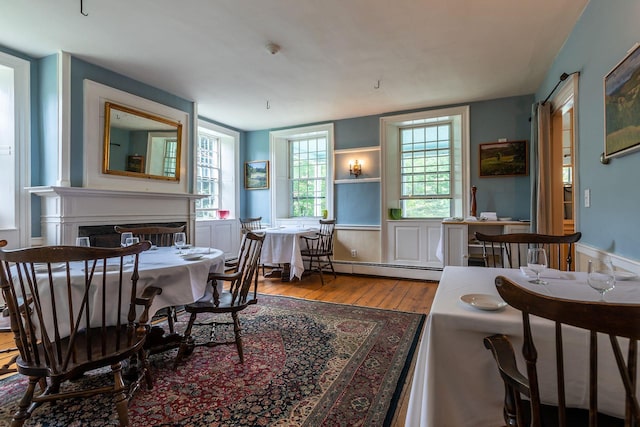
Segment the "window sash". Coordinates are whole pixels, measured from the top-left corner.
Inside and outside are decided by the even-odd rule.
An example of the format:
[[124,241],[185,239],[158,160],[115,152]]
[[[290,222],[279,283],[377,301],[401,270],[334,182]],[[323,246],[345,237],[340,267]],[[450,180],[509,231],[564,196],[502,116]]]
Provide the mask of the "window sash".
[[219,209],[220,199],[220,166],[221,162],[220,155],[220,138],[215,136],[200,132],[198,139],[197,160],[196,194],[207,195],[209,196],[196,201],[196,216],[199,218],[210,218],[215,217],[215,212]]
[[400,200],[429,199],[451,199],[453,191],[452,175],[453,155],[453,121],[440,122],[433,124],[399,127],[400,151],[400,183],[401,187]]
[[326,180],[328,168],[328,140],[325,136],[292,139],[288,140],[289,152],[290,217],[303,217],[320,216],[323,210],[327,209],[327,195]]

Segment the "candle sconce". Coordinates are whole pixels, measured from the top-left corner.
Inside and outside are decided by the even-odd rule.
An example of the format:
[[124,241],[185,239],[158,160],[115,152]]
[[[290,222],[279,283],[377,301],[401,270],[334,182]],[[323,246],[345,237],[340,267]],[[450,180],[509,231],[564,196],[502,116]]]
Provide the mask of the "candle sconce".
[[361,162],[360,164],[358,160],[353,161],[355,162],[350,162],[349,165],[349,173],[357,178],[361,175],[362,171],[362,167]]

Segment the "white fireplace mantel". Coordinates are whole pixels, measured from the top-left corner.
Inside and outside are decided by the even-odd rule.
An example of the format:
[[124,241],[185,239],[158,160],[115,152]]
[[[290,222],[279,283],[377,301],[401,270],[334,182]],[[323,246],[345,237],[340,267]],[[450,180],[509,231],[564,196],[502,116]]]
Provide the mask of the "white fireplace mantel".
[[195,201],[206,196],[182,193],[168,193],[96,189],[81,187],[67,187],[45,186],[26,188],[29,192],[42,198],[42,236],[44,245],[74,244],[78,233],[78,228],[82,226],[146,223],[186,222],[190,241],[194,241],[195,223]]

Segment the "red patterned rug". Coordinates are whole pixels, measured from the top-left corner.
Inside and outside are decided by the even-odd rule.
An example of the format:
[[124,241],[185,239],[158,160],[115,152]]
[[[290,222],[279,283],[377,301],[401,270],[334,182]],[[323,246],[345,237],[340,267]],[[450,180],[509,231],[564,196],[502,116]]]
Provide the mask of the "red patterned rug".
[[[130,403],[130,418],[133,426],[383,426],[391,422],[424,320],[425,315],[318,302],[284,297],[261,295],[258,303],[241,313],[245,359],[245,363],[240,365],[235,346],[200,347],[175,371],[171,369],[175,350],[152,356],[151,361],[155,382],[153,390],[140,389]],[[36,410],[25,426],[97,426],[118,425],[112,398],[100,396],[89,400],[72,399],[53,405],[45,404]],[[26,385],[25,378],[17,375],[0,382],[0,426],[8,425]],[[111,378],[104,370],[86,375],[70,387],[75,387],[84,381],[108,383]],[[209,332],[203,328],[194,333],[205,335]]]

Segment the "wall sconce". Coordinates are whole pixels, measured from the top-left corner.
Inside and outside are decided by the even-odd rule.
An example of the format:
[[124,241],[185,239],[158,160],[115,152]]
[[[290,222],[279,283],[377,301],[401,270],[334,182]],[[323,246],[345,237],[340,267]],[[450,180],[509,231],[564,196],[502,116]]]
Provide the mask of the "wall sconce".
[[349,169],[350,175],[354,175],[357,179],[362,172],[361,165],[358,160],[356,160],[352,163],[351,161],[349,164]]

